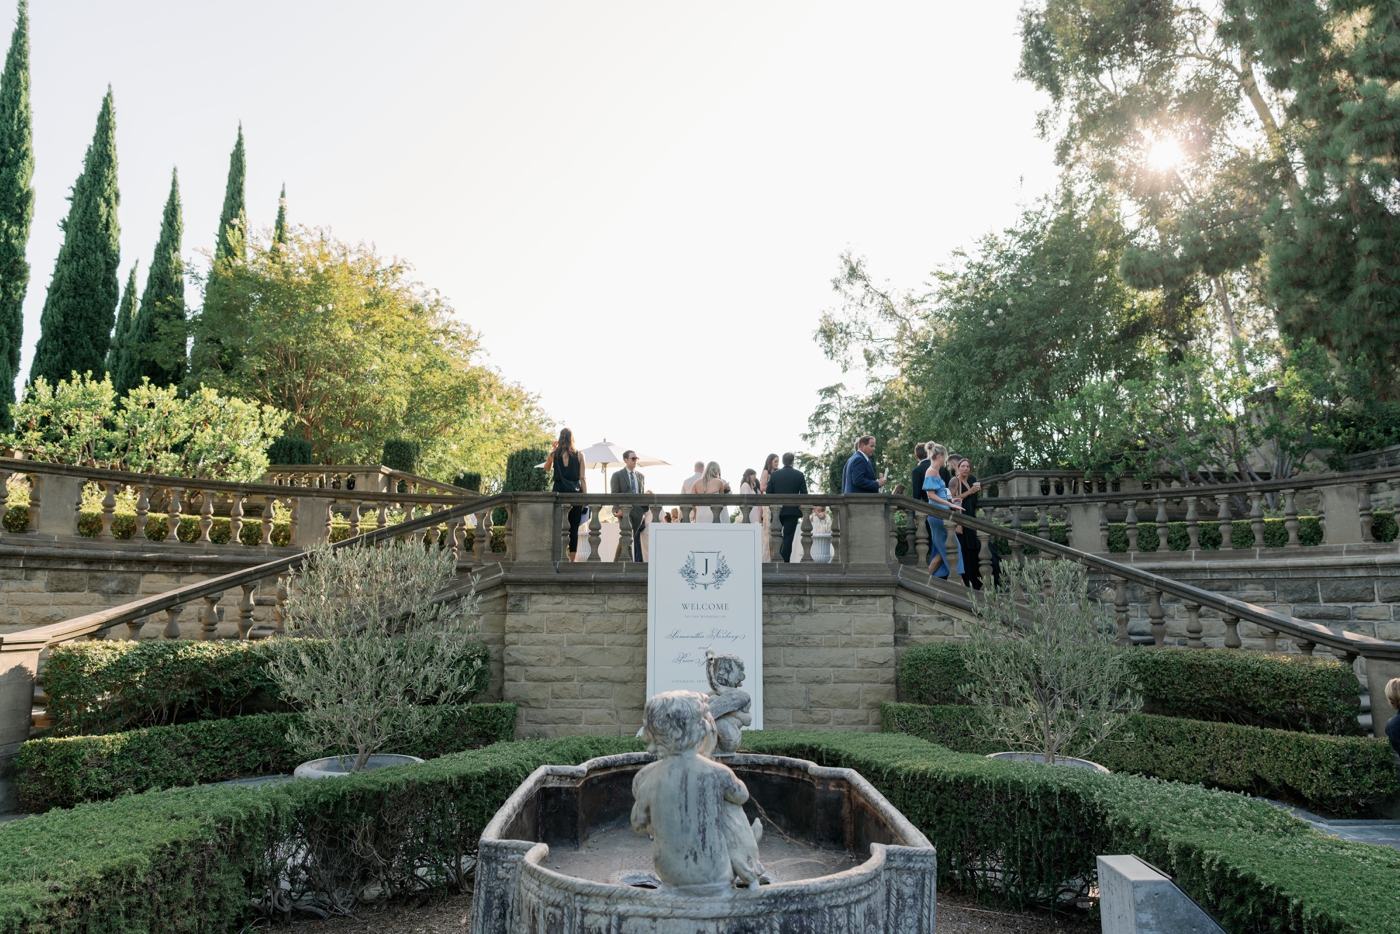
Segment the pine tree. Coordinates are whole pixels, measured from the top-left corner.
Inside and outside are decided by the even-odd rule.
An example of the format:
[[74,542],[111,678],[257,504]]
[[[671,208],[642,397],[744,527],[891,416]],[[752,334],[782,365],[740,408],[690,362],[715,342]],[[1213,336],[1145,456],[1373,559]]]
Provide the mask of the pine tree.
[[274,243],[285,245],[287,240],[286,193],[285,182],[281,189],[274,229]]
[[185,375],[185,348],[186,326],[182,249],[183,224],[177,171],[173,171],[171,188],[163,215],[160,235],[137,313],[128,336],[128,350],[121,368],[113,373],[114,388],[120,393],[140,385],[144,376],[157,386],[178,384]]
[[246,162],[243,134],[240,122],[236,143],[231,155],[225,197],[216,238],[215,261],[236,257],[241,260],[246,258],[246,224],[245,191]]
[[110,87],[99,112],[94,138],[86,153],[84,169],[72,188],[70,212],[62,225],[65,234],[41,316],[41,330],[29,376],[31,382],[43,375],[52,385],[74,373],[103,372],[119,296],[117,272],[120,260],[117,166],[113,96]]
[[23,307],[30,271],[25,254],[34,207],[34,193],[31,182],[34,166],[30,91],[27,1],[20,0],[17,19],[0,83],[0,430],[10,428],[10,408],[14,401],[14,384],[18,371],[23,328]]
[[108,373],[114,375],[123,367],[124,357],[129,353],[129,336],[137,311],[138,304],[137,291],[137,273],[138,261],[131,269],[118,309],[115,330],[106,359],[105,368]]

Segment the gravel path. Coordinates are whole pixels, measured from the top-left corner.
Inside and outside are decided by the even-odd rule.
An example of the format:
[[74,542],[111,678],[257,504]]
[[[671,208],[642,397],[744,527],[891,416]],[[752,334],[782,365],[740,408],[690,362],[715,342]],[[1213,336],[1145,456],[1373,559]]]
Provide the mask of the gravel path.
[[[397,902],[379,910],[365,910],[356,918],[345,917],[294,923],[289,927],[271,929],[272,934],[281,931],[291,934],[465,934],[469,925],[471,900],[469,895],[447,896],[436,895]],[[1098,923],[1079,919],[1057,919],[1038,914],[1025,914],[990,910],[976,907],[970,900],[950,895],[940,895],[937,916],[938,934],[1095,934],[1100,929]]]

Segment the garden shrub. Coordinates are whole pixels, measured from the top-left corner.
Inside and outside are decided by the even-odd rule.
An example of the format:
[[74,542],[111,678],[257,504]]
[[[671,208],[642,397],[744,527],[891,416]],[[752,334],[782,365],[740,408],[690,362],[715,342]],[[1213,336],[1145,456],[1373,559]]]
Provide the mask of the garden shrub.
[[[258,913],[285,921],[293,898],[339,895],[377,891],[381,899],[427,887],[467,889],[470,877],[461,857],[473,853],[484,826],[523,779],[542,763],[576,764],[597,756],[642,749],[635,739],[580,737],[558,740],[505,743],[439,758],[419,766],[392,768],[329,780],[290,782],[270,787],[218,786],[157,791],[55,811],[0,826],[0,934],[79,930],[95,934],[140,931],[152,934],[240,929]],[[351,851],[345,844],[351,838],[365,846]],[[291,854],[308,854],[306,860],[290,862]]]
[[481,492],[483,476],[481,472],[466,472],[457,475],[452,482],[453,486],[472,492]]
[[313,450],[311,442],[291,436],[283,435],[271,443],[267,451],[268,460],[271,465],[301,465],[314,463],[312,454]]
[[1096,882],[1096,854],[1135,854],[1162,869],[1235,934],[1257,931],[1368,934],[1391,931],[1400,912],[1400,890],[1375,880],[1400,877],[1400,851],[1324,836],[1280,809],[1230,793],[1128,775],[1102,775],[1084,770],[1007,762],[959,754],[908,735],[812,732],[745,732],[743,751],[802,757],[826,766],[856,768],[938,847],[939,891],[951,887],[989,902],[1021,906],[1049,901],[1061,892],[1085,890]]
[[[1281,799],[1330,816],[1348,817],[1367,814],[1372,806],[1400,794],[1400,785],[1387,741],[1368,737],[1339,737],[1140,714],[1132,716],[1121,732],[1094,749],[1090,758],[1112,770]],[[886,732],[908,733],[961,752],[981,754],[1009,749],[978,737],[973,709],[963,706],[930,706],[890,703],[882,705],[882,725]]]
[[[43,672],[48,713],[54,718],[54,732],[60,735],[110,733],[143,727],[286,708],[267,670],[268,660],[286,640],[274,639],[252,641],[234,640],[195,641],[185,640],[102,640],[67,643],[52,648]],[[489,677],[489,649],[481,644],[472,655],[483,659],[476,693],[485,691]]]
[[[1360,684],[1351,668],[1335,658],[1216,649],[1136,648],[1129,649],[1130,665],[1144,699],[1144,712],[1199,720],[1228,722],[1290,730],[1346,735],[1359,733]],[[964,703],[957,687],[968,682],[961,643],[932,643],[909,647],[899,662],[901,698],[912,703],[935,705]]]
[[[21,809],[37,812],[149,790],[224,781],[236,778],[291,773],[306,757],[298,755],[287,735],[299,713],[249,715],[217,720],[148,728],[107,735],[36,739],[22,744],[14,768]],[[430,730],[386,750],[428,759],[511,739],[516,709],[515,703],[471,705],[439,708]],[[327,750],[327,755],[349,750]]]
[[418,442],[402,439],[388,439],[384,442],[381,458],[381,464],[390,469],[408,473],[414,473],[416,469],[421,446]]

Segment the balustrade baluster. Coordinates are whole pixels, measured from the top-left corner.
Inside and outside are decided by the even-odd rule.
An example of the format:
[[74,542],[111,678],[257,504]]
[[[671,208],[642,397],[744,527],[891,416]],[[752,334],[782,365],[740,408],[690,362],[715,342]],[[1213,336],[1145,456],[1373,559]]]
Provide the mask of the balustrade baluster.
[[253,592],[257,583],[241,584],[242,596],[239,603],[239,615],[238,628],[239,638],[245,640],[249,638],[249,633],[253,626],[254,607]]
[[260,544],[265,547],[270,546],[275,520],[275,505],[277,501],[274,496],[266,495],[264,499],[261,520],[261,529]]
[[506,513],[503,534],[503,541],[504,551],[502,555],[502,560],[513,560],[514,556],[515,516],[513,505],[502,507]]
[[200,535],[198,540],[199,544],[212,544],[210,536],[210,530],[213,524],[213,509],[214,493],[209,490],[200,490],[199,494],[202,499],[199,522],[200,528]]
[[[133,532],[133,541],[149,540],[147,525],[149,518],[149,508],[152,488],[150,484],[141,484],[136,505],[135,522],[135,528]],[[3,507],[0,507],[0,515],[3,515]]]
[[1265,646],[1265,651],[1269,653],[1275,653],[1278,651],[1277,642],[1279,633],[1275,630],[1261,627],[1260,626]]
[[112,525],[115,515],[116,493],[120,487],[117,481],[107,481],[103,486],[105,490],[105,494],[102,500],[101,533],[100,538],[107,539],[112,537]]
[[1037,507],[1036,511],[1037,515],[1037,530],[1035,534],[1040,538],[1046,540],[1050,539],[1048,507]]
[[743,524],[751,524],[750,514],[754,507],[748,504],[742,504],[739,506],[741,518],[740,523]]
[[274,635],[282,635],[285,629],[286,615],[285,608],[288,596],[287,584],[289,580],[288,571],[277,574],[276,581],[274,613],[276,621],[274,628]]
[[[1372,484],[1368,482],[1361,482],[1358,486],[1358,508],[1361,527],[1361,538],[1364,543],[1374,542],[1371,494]],[[3,506],[0,506],[0,515],[3,515]]]
[[348,515],[350,537],[356,537],[361,534],[361,514],[364,503],[353,499],[349,504],[350,508]]
[[1098,534],[1099,550],[1101,554],[1109,554],[1108,538],[1109,532],[1108,526],[1107,509],[1105,505],[1101,504],[1096,507],[1098,516]]
[[12,471],[4,470],[0,470],[0,534],[4,534],[3,519],[7,515],[8,507],[8,484],[10,477],[14,475]]
[[1127,549],[1128,553],[1138,553],[1140,532],[1138,515],[1136,509],[1137,501],[1129,500],[1125,522],[1128,545]]
[[1251,491],[1249,495],[1251,502],[1250,520],[1254,541],[1254,549],[1260,549],[1266,548],[1265,537],[1265,526],[1263,510],[1263,494]]
[[680,508],[680,522],[684,524],[691,523],[690,514],[692,507],[688,505],[682,505]]
[[769,506],[770,548],[770,557],[773,562],[782,563],[781,548],[783,532],[780,517],[781,506]]
[[231,494],[230,521],[230,536],[229,545],[242,545],[241,535],[244,522],[244,512],[243,505],[246,494],[239,492]]
[[1158,540],[1157,554],[1163,554],[1169,551],[1169,528],[1166,507],[1167,498],[1159,497],[1153,500],[1157,507],[1156,517],[1155,521]]
[[1290,489],[1284,491],[1285,501],[1285,527],[1288,533],[1287,548],[1296,548],[1301,546],[1298,534],[1299,528],[1298,514],[1296,503],[1296,490]]
[[721,505],[714,505],[709,507],[712,513],[712,522],[718,524],[722,522],[728,524],[728,518],[726,506]]
[[41,499],[42,489],[42,478],[36,474],[29,474],[30,504],[28,510],[28,520],[27,529],[36,530],[40,527],[40,517],[42,505]]
[[631,504],[626,504],[621,508],[619,516],[619,553],[618,557],[623,564],[633,561],[634,555],[633,543],[635,535],[630,518]]
[[388,526],[388,517],[387,519],[388,503],[382,500],[378,505],[376,512],[376,528],[382,530]]
[[459,563],[464,549],[465,525],[465,518],[460,516],[450,521],[448,528],[450,544],[450,549],[454,566]]
[[148,618],[144,616],[133,620],[129,620],[126,624],[128,631],[127,638],[132,641],[136,641],[140,639],[141,632]]
[[927,569],[930,562],[931,536],[929,523],[927,517],[911,509],[908,514],[909,518],[906,527],[911,524],[915,526],[914,531],[915,547],[920,569]]
[[179,544],[178,534],[181,518],[182,496],[186,491],[182,488],[174,487],[170,491],[171,495],[169,504],[167,541],[173,544]]
[[1198,649],[1206,647],[1202,638],[1203,627],[1200,618],[1200,605],[1188,602],[1184,604],[1188,617],[1187,627],[1188,639],[1188,648]]
[[1156,589],[1149,589],[1149,608],[1148,613],[1154,644],[1159,647],[1163,646],[1165,641],[1165,615],[1161,602],[1162,592]]
[[221,608],[217,603],[223,598],[223,591],[204,596],[205,607],[202,615],[201,640],[206,641],[215,639],[217,627],[221,621]]
[[1185,499],[1187,506],[1186,516],[1188,539],[1188,549],[1193,552],[1200,549],[1200,539],[1199,516],[1197,510],[1197,497],[1188,495]]
[[798,563],[810,563],[814,561],[811,554],[812,536],[812,525],[811,521],[812,507],[808,506],[801,506],[802,516],[800,526],[801,535],[800,539],[801,555]]
[[[562,516],[561,535],[561,560],[566,562],[570,560],[569,553],[569,506],[556,505],[557,515]],[[475,552],[475,541],[480,540],[479,518],[478,527],[474,534],[474,554]]]
[[979,536],[979,552],[978,557],[980,578],[982,583],[982,589],[991,590],[994,584],[992,548],[992,537],[985,533]]
[[163,633],[163,637],[168,640],[172,640],[180,638],[181,633],[179,623],[179,619],[186,605],[180,604],[167,609],[167,624]]
[[841,516],[844,506],[840,504],[834,504],[827,509],[831,525],[831,535],[832,563],[844,563],[844,555],[841,549]]
[[590,516],[588,527],[588,540],[590,552],[586,560],[590,563],[601,561],[600,549],[601,545],[601,524],[599,516],[599,507],[593,504],[589,504],[588,508]]
[[[492,518],[490,510],[477,514],[477,522],[473,538],[473,567],[479,569],[484,566],[485,556],[489,551],[492,534],[490,525]],[[568,531],[567,516],[566,514],[564,533],[567,537]],[[565,553],[567,556],[567,538],[565,544]]]
[[1316,643],[1307,640],[1294,638],[1294,642],[1301,654],[1308,656],[1312,656],[1316,647]]
[[1113,578],[1115,621],[1118,631],[1118,636],[1114,643],[1119,646],[1127,646],[1131,644],[1131,639],[1129,633],[1129,609],[1126,592],[1127,582],[1120,578]]
[[1233,550],[1233,521],[1229,503],[1229,496],[1225,494],[1219,494],[1214,497],[1218,505],[1217,513],[1218,525],[1221,536],[1220,550]]
[[1239,649],[1243,646],[1238,630],[1239,618],[1231,614],[1223,614],[1222,619],[1226,631],[1223,644],[1226,649]]

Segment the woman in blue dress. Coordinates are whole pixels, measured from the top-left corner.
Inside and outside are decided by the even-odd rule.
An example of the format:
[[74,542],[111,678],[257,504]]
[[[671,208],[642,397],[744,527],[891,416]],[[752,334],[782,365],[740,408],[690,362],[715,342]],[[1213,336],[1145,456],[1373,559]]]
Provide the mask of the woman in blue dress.
[[[961,506],[950,497],[946,483],[939,472],[946,461],[947,451],[943,445],[934,444],[928,446],[929,466],[925,475],[923,488],[930,503],[946,507],[956,512],[962,512]],[[946,548],[947,533],[944,521],[940,518],[929,516],[928,521],[930,532],[930,575],[941,578],[949,578],[949,561]],[[965,571],[960,548],[957,571],[960,575]]]

